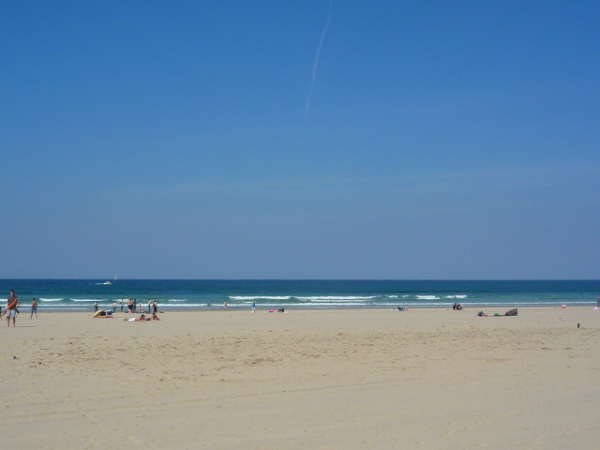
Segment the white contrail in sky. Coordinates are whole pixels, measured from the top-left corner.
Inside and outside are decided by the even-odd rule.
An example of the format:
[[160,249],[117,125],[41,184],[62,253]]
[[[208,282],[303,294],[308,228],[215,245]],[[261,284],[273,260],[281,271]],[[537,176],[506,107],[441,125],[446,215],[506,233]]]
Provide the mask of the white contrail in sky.
[[305,119],[307,116],[311,98],[313,92],[317,69],[321,48],[325,38],[330,22],[332,10],[333,0],[330,1],[330,2],[327,20],[325,26],[321,35],[321,38],[318,46],[314,63],[313,68],[311,85],[305,108]]

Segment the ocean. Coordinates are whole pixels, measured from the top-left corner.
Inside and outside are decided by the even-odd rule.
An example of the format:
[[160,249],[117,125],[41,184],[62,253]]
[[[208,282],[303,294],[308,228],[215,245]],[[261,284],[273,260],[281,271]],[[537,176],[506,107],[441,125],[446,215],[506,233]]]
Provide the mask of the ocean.
[[250,309],[252,302],[256,302],[257,309],[285,308],[289,310],[298,309],[343,308],[394,308],[399,306],[410,308],[451,307],[456,301],[469,308],[543,306],[595,306],[597,297],[600,293],[600,280],[557,280],[549,281],[499,280],[477,281],[454,280],[119,280],[0,279],[0,292],[7,297],[13,288],[24,307],[28,307],[34,297],[38,299],[39,311],[93,311],[95,302],[99,303],[100,308],[108,309],[115,300],[119,307],[123,298],[126,307],[128,298],[136,299],[145,307],[149,299],[156,299],[161,311],[190,310],[211,310],[222,309],[225,300],[232,310]]

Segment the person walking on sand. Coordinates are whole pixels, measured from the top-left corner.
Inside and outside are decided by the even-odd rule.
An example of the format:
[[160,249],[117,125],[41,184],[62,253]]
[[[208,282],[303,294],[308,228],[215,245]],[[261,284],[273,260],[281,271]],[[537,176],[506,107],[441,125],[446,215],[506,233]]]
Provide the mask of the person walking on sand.
[[6,313],[7,319],[7,326],[10,327],[10,320],[12,316],[13,322],[13,327],[15,327],[16,316],[17,314],[17,309],[18,297],[15,296],[14,290],[10,290],[10,295],[7,300],[7,309]]
[[255,311],[256,306],[256,302],[254,300],[252,303],[252,313],[256,312]]
[[226,299],[224,300],[223,309],[224,309],[226,310],[228,306],[227,300]]
[[35,313],[36,319],[38,319],[37,309],[38,305],[35,298],[33,298],[32,301],[31,310],[31,312],[30,321]]

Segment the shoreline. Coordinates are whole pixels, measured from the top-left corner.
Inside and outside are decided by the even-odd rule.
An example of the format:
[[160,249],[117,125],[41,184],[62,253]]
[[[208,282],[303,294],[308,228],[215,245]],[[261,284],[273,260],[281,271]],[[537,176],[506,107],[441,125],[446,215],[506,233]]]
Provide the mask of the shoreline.
[[[406,311],[398,311],[397,306],[390,308],[390,306],[341,307],[337,308],[293,307],[291,308],[285,307],[285,313],[290,313],[295,311],[302,312],[310,311],[315,312],[358,311],[390,311],[405,312],[421,310],[428,311],[452,311],[452,304],[447,307],[433,306],[429,307],[423,306],[410,306],[398,305],[406,308]],[[474,306],[462,304],[463,309],[455,312],[480,310],[485,309],[512,309],[514,308],[527,310],[534,309],[547,310],[561,310],[576,309],[596,311],[596,302],[590,302],[590,305],[572,305],[566,304],[564,309],[559,304],[555,305],[547,305],[541,306],[531,305],[509,304],[497,306],[482,305]],[[158,312],[171,314],[176,313],[198,313],[235,312],[246,313],[251,312],[250,306],[239,307],[237,306],[230,306],[226,309],[220,308],[186,309],[168,309]],[[38,314],[58,314],[56,313],[80,314],[84,313],[93,314],[95,310],[43,310],[43,306],[38,306]],[[269,313],[269,309],[274,309],[277,314],[277,306],[261,308],[257,305],[256,309],[256,313]],[[122,312],[117,308],[116,314],[148,314],[147,310],[134,313]],[[20,314],[30,314],[30,307],[28,304],[26,310],[22,304]],[[98,308],[106,310],[107,308]]]

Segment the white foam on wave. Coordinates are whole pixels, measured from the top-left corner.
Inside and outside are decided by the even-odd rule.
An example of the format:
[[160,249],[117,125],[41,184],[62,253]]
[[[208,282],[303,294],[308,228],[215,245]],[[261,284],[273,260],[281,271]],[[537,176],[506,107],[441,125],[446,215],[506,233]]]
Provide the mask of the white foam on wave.
[[174,308],[171,310],[176,310],[180,308],[191,309],[196,309],[200,310],[201,308],[212,307],[218,306],[220,309],[220,305],[211,304],[205,303],[198,303],[194,304],[180,304],[176,305],[177,309],[175,309],[175,305],[169,305],[168,308]]
[[39,298],[40,301],[49,302],[55,302],[64,300],[64,298]]
[[454,298],[463,299],[467,298],[467,295],[462,294],[460,295],[449,295],[444,298]]
[[317,301],[340,301],[361,300],[369,300],[377,297],[375,296],[313,296],[311,297],[296,297],[300,300]]
[[424,307],[429,308],[439,308],[437,307],[443,308],[447,308],[450,306],[446,303],[434,302],[420,302],[416,303],[410,303],[405,305],[412,308]]
[[110,300],[106,299],[71,299],[72,301],[77,302],[110,302]]
[[229,299],[234,300],[256,300],[260,299],[271,300],[287,300],[291,299],[291,296],[230,296]]
[[185,299],[169,299],[166,301],[171,302],[185,302],[189,300]]
[[415,297],[419,300],[438,300],[442,298],[432,295],[418,295]]
[[[356,308],[362,306],[366,307],[369,305],[362,304],[358,304],[355,302],[336,302],[335,304],[324,302],[314,302],[310,304],[294,303],[272,303],[274,304],[266,303],[257,306],[263,309],[272,307],[275,308],[283,307],[292,309],[295,308],[301,309],[305,308],[309,309],[315,309],[338,308],[344,306]],[[377,306],[385,305],[387,304],[380,304]]]

